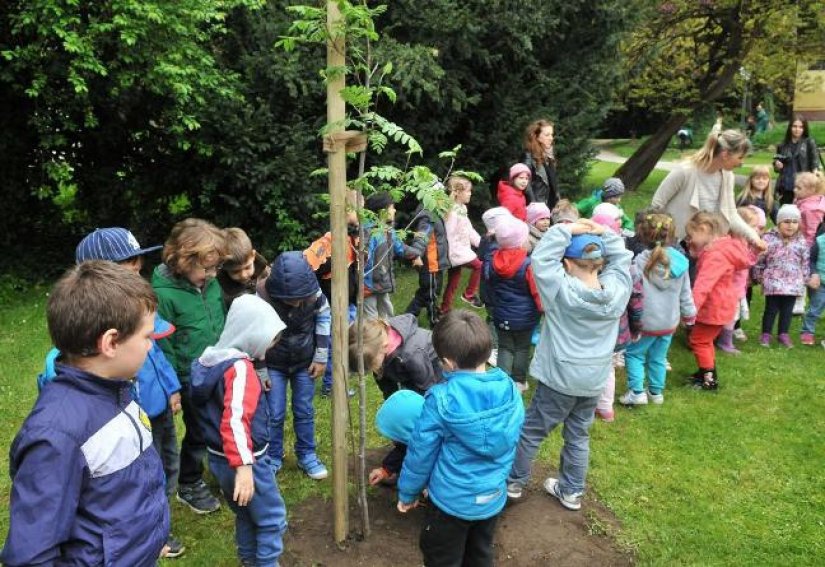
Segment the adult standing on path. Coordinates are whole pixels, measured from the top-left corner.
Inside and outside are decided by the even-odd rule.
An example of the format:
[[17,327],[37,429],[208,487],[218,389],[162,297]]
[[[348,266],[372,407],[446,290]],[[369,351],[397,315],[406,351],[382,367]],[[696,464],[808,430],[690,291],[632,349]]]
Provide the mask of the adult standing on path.
[[762,251],[766,247],[758,234],[737,214],[734,193],[734,168],[741,166],[744,156],[751,146],[746,135],[740,131],[732,129],[709,135],[703,147],[689,158],[687,162],[669,173],[654,194],[652,201],[652,207],[663,210],[671,215],[674,220],[676,235],[679,240],[685,238],[685,229],[688,219],[698,211],[716,212],[722,214],[730,225],[732,232],[745,238]]
[[523,161],[531,170],[531,182],[527,190],[529,202],[544,202],[552,210],[560,198],[556,170],[556,162],[554,152],[554,123],[544,119],[540,119],[531,123],[526,129],[524,141],[525,154]]
[[787,128],[784,140],[777,148],[777,158],[774,162],[774,170],[780,174],[776,184],[776,191],[782,204],[789,204],[793,202],[794,196],[794,182],[796,174],[804,172],[816,172],[820,167],[820,160],[818,150],[815,141],[809,134],[808,121],[800,115],[794,115]]

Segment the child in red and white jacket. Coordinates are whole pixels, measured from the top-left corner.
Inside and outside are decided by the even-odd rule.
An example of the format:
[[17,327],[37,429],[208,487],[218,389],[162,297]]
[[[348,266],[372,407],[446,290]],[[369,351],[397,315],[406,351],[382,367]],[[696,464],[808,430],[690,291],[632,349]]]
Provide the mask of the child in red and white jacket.
[[726,324],[734,318],[739,301],[740,290],[735,279],[736,272],[750,267],[755,263],[755,257],[743,241],[729,236],[729,225],[721,214],[701,211],[694,214],[688,221],[686,229],[690,255],[697,259],[697,273],[693,288],[693,296],[697,314],[695,324],[688,338],[699,368],[693,376],[694,385],[705,390],[715,390],[719,387],[715,361],[714,342]]
[[268,349],[274,345],[286,327],[272,306],[258,296],[242,295],[233,301],[226,319],[226,324],[216,345],[208,347],[192,365],[191,382],[192,398],[206,441],[210,470],[218,481],[225,498],[236,517],[236,542],[242,565],[276,565],[283,549],[282,538],[286,528],[286,511],[267,452],[269,444],[269,411],[264,392],[269,384],[262,383],[255,371],[252,361],[264,359]]

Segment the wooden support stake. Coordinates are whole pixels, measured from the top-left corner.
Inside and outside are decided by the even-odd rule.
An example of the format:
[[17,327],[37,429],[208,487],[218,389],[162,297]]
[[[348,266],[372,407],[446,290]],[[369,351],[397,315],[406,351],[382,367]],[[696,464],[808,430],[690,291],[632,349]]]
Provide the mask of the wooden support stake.
[[[346,221],[346,144],[330,144],[328,156],[331,230],[333,240],[332,247],[332,340],[333,376],[332,449],[333,453],[332,470],[334,517],[334,539],[339,546],[346,540],[349,531],[347,434],[348,428],[348,401],[346,381],[348,373],[348,353],[347,346],[348,324],[348,298],[347,257],[349,248]],[[345,67],[345,38],[341,35],[342,17],[336,1],[328,0],[327,5],[327,23],[331,36],[327,46],[327,68],[341,70]],[[342,71],[327,79],[327,119],[329,124],[342,124],[345,117],[345,103],[340,94],[345,85],[345,78]],[[333,140],[342,133],[342,126],[329,132]]]

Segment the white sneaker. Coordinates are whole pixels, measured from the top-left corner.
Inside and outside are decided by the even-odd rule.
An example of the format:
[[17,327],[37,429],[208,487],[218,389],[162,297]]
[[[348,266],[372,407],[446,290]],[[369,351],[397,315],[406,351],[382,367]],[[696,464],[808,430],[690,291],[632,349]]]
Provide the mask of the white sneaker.
[[634,393],[632,390],[628,390],[626,393],[621,396],[618,400],[620,404],[628,406],[633,405],[644,405],[648,404],[648,396],[646,392],[642,392],[638,394]]
[[490,366],[497,366],[497,355],[498,349],[492,349],[487,361]]
[[747,340],[747,336],[743,329],[739,328],[733,331],[733,338],[736,340],[741,341],[745,341]]
[[507,485],[507,494],[508,498],[515,499],[520,499],[523,494],[523,485],[513,482],[508,482]]
[[613,353],[613,365],[618,368],[625,368],[625,356],[624,351],[618,351]]
[[649,390],[646,392],[649,402],[653,404],[660,405],[664,403],[664,397],[663,393],[655,394],[651,393]]
[[570,510],[576,511],[581,509],[581,500],[584,493],[580,492],[567,495],[564,494],[560,491],[558,479],[550,477],[545,480],[544,485],[545,490],[551,495],[558,499],[561,504],[566,508]]
[[672,366],[669,360],[666,360],[666,371],[668,372],[672,371]]

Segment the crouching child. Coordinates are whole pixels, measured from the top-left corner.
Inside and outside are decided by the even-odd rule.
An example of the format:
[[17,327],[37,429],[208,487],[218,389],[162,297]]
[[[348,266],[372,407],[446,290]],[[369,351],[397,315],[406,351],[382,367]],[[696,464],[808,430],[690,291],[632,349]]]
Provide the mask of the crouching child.
[[286,511],[267,452],[269,444],[269,410],[264,392],[265,388],[254,369],[253,362],[264,358],[268,349],[276,343],[286,326],[275,311],[265,300],[252,295],[241,295],[233,300],[224,329],[217,344],[208,348],[192,365],[192,397],[207,444],[209,468],[218,481],[225,498],[236,517],[236,544],[242,565],[275,566],[282,551],[282,538],[286,528]]
[[[399,390],[410,390],[421,396],[434,384],[442,380],[442,367],[432,344],[432,331],[418,327],[416,316],[408,313],[385,320],[369,319],[363,322],[360,353],[358,349],[358,324],[351,324],[349,331],[349,362],[353,373],[358,371],[358,357],[363,353],[365,371],[372,371],[385,400]],[[382,462],[382,466],[371,471],[369,477],[370,485],[393,483],[397,480],[406,451],[406,443],[394,438],[395,446]]]
[[411,439],[398,482],[398,510],[404,513],[417,505],[419,494],[427,487],[431,504],[427,509],[420,539],[420,546],[426,565],[454,565],[493,566],[493,539],[497,517],[506,504],[506,479],[514,458],[516,445],[524,418],[524,408],[520,393],[510,377],[498,368],[486,370],[486,361],[491,351],[491,337],[486,324],[477,314],[454,309],[443,317],[433,330],[433,344],[445,370],[443,382],[435,385],[427,392],[423,410]]

